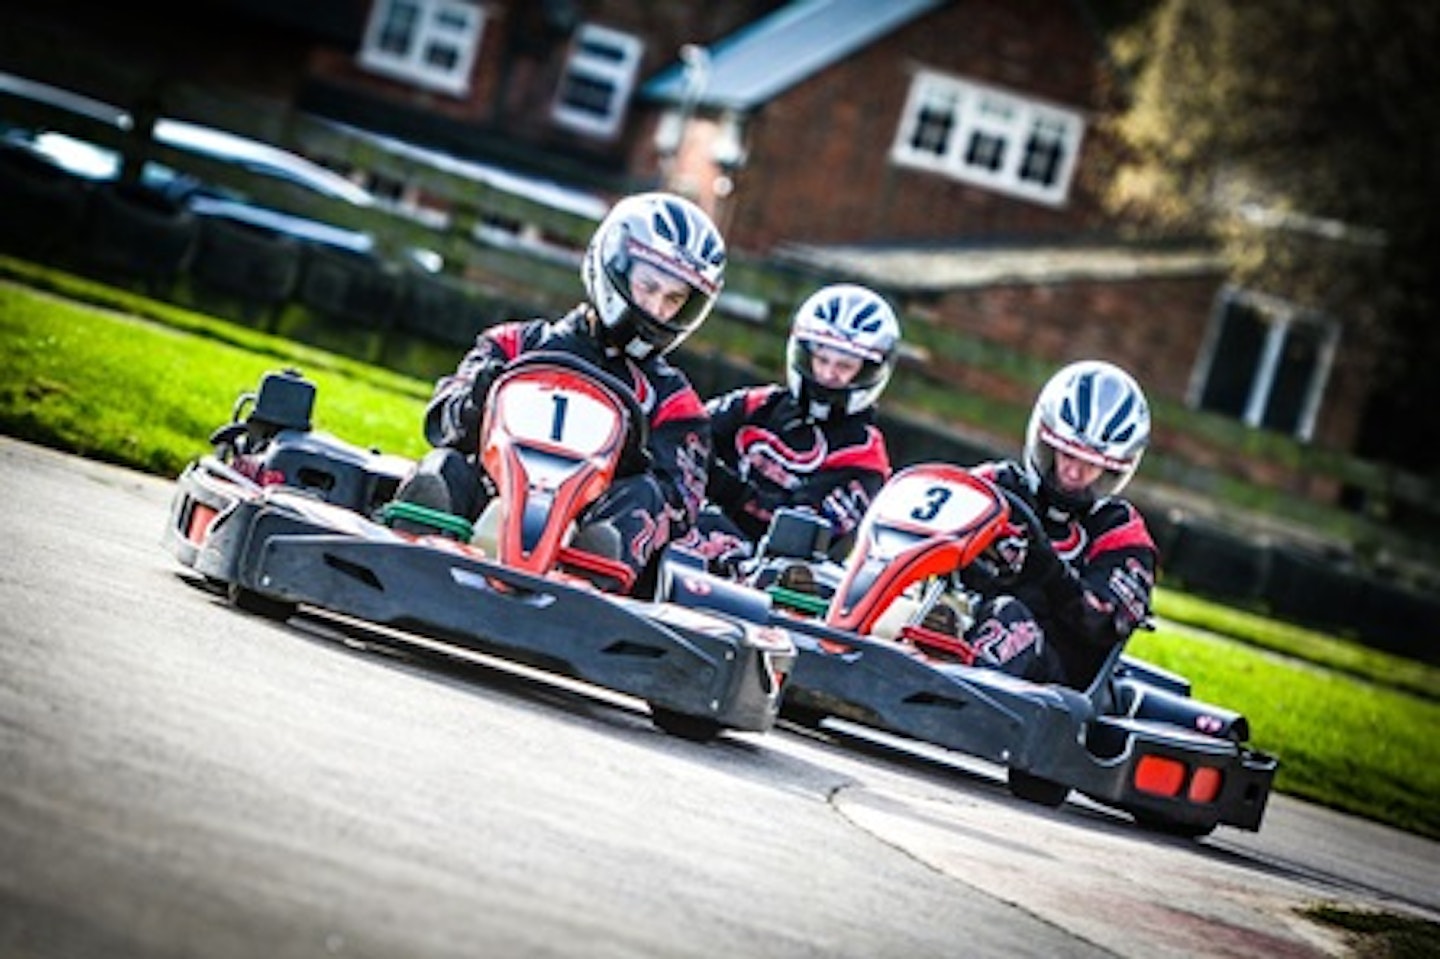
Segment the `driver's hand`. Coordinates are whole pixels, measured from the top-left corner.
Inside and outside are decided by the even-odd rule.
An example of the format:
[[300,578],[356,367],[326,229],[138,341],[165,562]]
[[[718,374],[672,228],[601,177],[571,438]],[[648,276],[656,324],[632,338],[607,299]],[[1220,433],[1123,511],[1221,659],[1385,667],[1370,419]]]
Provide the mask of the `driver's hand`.
[[1012,577],[1018,576],[1024,567],[1030,551],[1030,535],[1026,527],[1007,520],[1002,526],[988,549],[992,554],[991,558],[1000,574]]

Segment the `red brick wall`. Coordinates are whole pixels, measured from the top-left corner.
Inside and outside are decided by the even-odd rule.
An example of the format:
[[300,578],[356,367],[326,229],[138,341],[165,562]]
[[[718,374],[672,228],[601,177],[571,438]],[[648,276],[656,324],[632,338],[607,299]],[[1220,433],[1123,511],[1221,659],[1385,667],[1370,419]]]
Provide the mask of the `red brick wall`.
[[940,325],[1058,364],[1085,357],[1110,359],[1131,370],[1151,393],[1182,401],[1190,372],[1198,355],[1220,277],[1201,277],[1002,286],[946,292],[929,311]]
[[[1056,0],[970,0],[946,5],[782,94],[753,116],[748,138],[751,158],[737,178],[728,232],[735,247],[759,252],[782,242],[833,243],[916,241],[1009,237],[1063,237],[1104,225],[1097,205],[1077,174],[1068,204],[1057,209],[969,186],[940,174],[895,166],[889,157],[915,69],[925,69],[1004,87],[1083,112],[1089,120],[1101,89],[1099,49],[1073,4]],[[1097,137],[1093,128],[1087,128],[1078,166],[1083,167],[1094,153]]]
[[[619,161],[628,156],[635,136],[648,134],[649,126],[631,123],[612,143],[570,133],[554,125],[548,114],[569,52],[564,40],[550,44],[526,41],[517,35],[541,37],[539,0],[493,0],[483,4],[485,15],[480,51],[477,55],[469,93],[463,97],[428,92],[366,72],[356,65],[356,50],[318,50],[311,61],[314,73],[386,100],[462,123],[501,129],[505,135],[548,148],[574,150]],[[593,23],[635,35],[645,42],[636,86],[675,60],[684,43],[710,43],[782,4],[784,0],[729,0],[725,3],[657,2],[653,0],[590,0],[578,3],[580,23]]]
[[[1059,365],[1080,358],[1104,358],[1130,369],[1152,398],[1182,403],[1201,351],[1221,276],[1198,277],[1002,286],[950,291],[910,315],[923,315],[928,321]],[[1162,431],[1156,433],[1155,448],[1189,462],[1318,499],[1333,500],[1339,491],[1334,480],[1280,463],[1268,461],[1205,437]],[[1312,443],[1318,448],[1346,452],[1355,447],[1374,360],[1373,344],[1342,336],[1320,410]],[[1030,388],[1003,377],[989,377],[942,355],[931,357],[931,374],[1005,402],[1031,402]]]

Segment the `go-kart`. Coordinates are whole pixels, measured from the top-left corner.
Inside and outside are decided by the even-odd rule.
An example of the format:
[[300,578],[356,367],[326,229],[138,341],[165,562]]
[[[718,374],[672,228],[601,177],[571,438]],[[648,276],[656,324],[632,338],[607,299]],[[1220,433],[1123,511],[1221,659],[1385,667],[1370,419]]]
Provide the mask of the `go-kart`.
[[242,392],[227,423],[212,434],[213,452],[189,464],[178,479],[164,541],[175,557],[242,610],[284,620],[299,611],[327,611],[533,666],[642,699],[659,729],[684,738],[705,742],[725,730],[762,732],[771,728],[796,651],[786,631],[767,624],[769,599],[759,592],[731,605],[751,618],[694,609],[665,599],[704,576],[687,562],[662,557],[653,598],[629,596],[634,574],[615,558],[585,551],[572,542],[576,519],[643,445],[646,420],[629,389],[597,368],[568,355],[544,353],[511,364],[488,393],[480,454],[497,489],[486,512],[476,521],[393,499],[412,461],[367,450],[311,428],[315,385],[293,370],[266,374],[256,393]]
[[[927,625],[946,621],[929,614],[957,590],[955,571],[984,565],[994,573],[992,542],[1028,506],[989,482],[953,465],[923,463],[897,472],[872,502],[844,565],[825,561],[828,527],[812,514],[782,510],[743,577],[770,590],[800,651],[782,703],[782,716],[816,726],[829,715],[1004,765],[1011,793],[1025,800],[1058,807],[1072,789],[1110,807],[1126,811],[1144,826],[1177,835],[1204,836],[1220,824],[1258,831],[1278,763],[1274,758],[1247,747],[1248,721],[1235,712],[1192,699],[1187,679],[1124,654],[1118,645],[1087,690],[1029,681],[987,664],[959,630]],[[804,562],[804,590],[794,589],[783,573]]]

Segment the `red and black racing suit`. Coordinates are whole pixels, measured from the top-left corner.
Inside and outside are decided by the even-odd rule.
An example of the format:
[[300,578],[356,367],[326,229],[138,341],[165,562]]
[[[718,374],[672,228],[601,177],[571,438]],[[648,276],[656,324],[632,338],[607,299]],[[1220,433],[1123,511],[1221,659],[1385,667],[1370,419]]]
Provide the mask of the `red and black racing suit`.
[[542,319],[505,323],[483,331],[452,374],[439,380],[425,412],[424,429],[427,440],[434,446],[462,451],[475,469],[477,495],[460,497],[472,519],[480,513],[488,494],[480,490],[479,437],[483,399],[489,386],[508,362],[525,353],[544,351],[568,353],[590,362],[629,386],[649,420],[647,450],[649,462],[647,471],[619,478],[586,513],[580,526],[603,520],[616,527],[622,541],[622,559],[640,577],[661,548],[692,525],[703,498],[711,444],[708,417],[702,403],[686,376],[660,355],[639,362],[598,344],[583,305],[556,322]]
[[709,500],[751,545],[766,534],[775,511],[782,507],[807,508],[825,517],[832,526],[832,556],[843,556],[870,502],[889,477],[891,468],[884,438],[874,423],[874,410],[822,420],[807,417],[789,390],[776,384],[740,388],[707,401],[715,449],[707,491]]
[[1084,513],[1072,513],[1055,507],[1030,490],[1023,467],[1013,461],[978,465],[973,472],[1024,498],[1043,524],[1060,564],[1044,563],[1038,549],[1031,547],[1018,576],[1007,585],[977,583],[984,600],[966,637],[976,645],[1006,650],[995,657],[1003,662],[1037,642],[1038,665],[1025,670],[1028,678],[1062,683],[1080,690],[1089,686],[1111,649],[1148,618],[1158,559],[1157,551],[1143,518],[1131,503],[1119,498],[1100,498]]

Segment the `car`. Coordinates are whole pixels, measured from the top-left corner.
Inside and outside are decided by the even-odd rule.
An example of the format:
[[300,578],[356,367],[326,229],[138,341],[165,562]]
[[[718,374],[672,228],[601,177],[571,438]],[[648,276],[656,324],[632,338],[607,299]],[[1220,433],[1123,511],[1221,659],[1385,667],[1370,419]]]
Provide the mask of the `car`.
[[[478,522],[393,499],[412,463],[312,429],[315,386],[296,370],[273,371],[237,399],[230,421],[211,435],[214,451],[191,462],[177,480],[164,540],[176,560],[241,610],[275,619],[337,614],[455,647],[505,658],[643,699],[656,726],[671,734],[703,743],[727,731],[764,732],[772,728],[796,651],[787,631],[771,625],[768,595],[709,578],[682,556],[663,560],[654,597],[629,596],[630,569],[617,560],[572,546],[574,520],[643,443],[644,416],[627,388],[603,372],[568,355],[537,353],[513,362],[492,388],[480,450],[499,490]],[[673,601],[711,588],[732,594],[728,612]]]
[[954,571],[989,564],[988,548],[1023,505],[983,478],[950,463],[918,463],[895,473],[875,498],[860,525],[854,547],[843,564],[827,560],[828,526],[811,512],[780,510],[756,558],[737,574],[743,581],[772,593],[775,622],[786,625],[799,651],[785,691],[781,717],[819,727],[832,717],[1003,765],[1010,791],[1022,800],[1059,807],[1072,790],[1127,814],[1149,829],[1190,837],[1204,836],[1222,824],[1252,831],[1259,830],[1279,760],[1249,746],[1249,722],[1237,712],[1194,699],[1187,679],[1126,654],[1119,643],[1087,690],[1036,682],[984,663],[958,629],[940,629],[928,615],[954,585]]
[[[206,182],[152,160],[144,163],[139,184],[158,197],[203,219],[221,220],[310,245],[364,255],[374,254],[376,243],[370,234],[283,211],[261,204],[234,190]],[[222,162],[270,180],[288,183],[314,195],[361,208],[375,205],[374,195],[345,177],[304,157],[250,138],[181,119],[162,117],[155,121],[150,135],[157,144]],[[119,178],[122,159],[119,152],[58,130],[0,124],[0,141],[10,148],[22,151],[84,181],[97,184],[114,183]],[[135,119],[120,107],[25,77],[0,72],[0,94],[51,106],[59,112],[127,131],[133,127]]]

